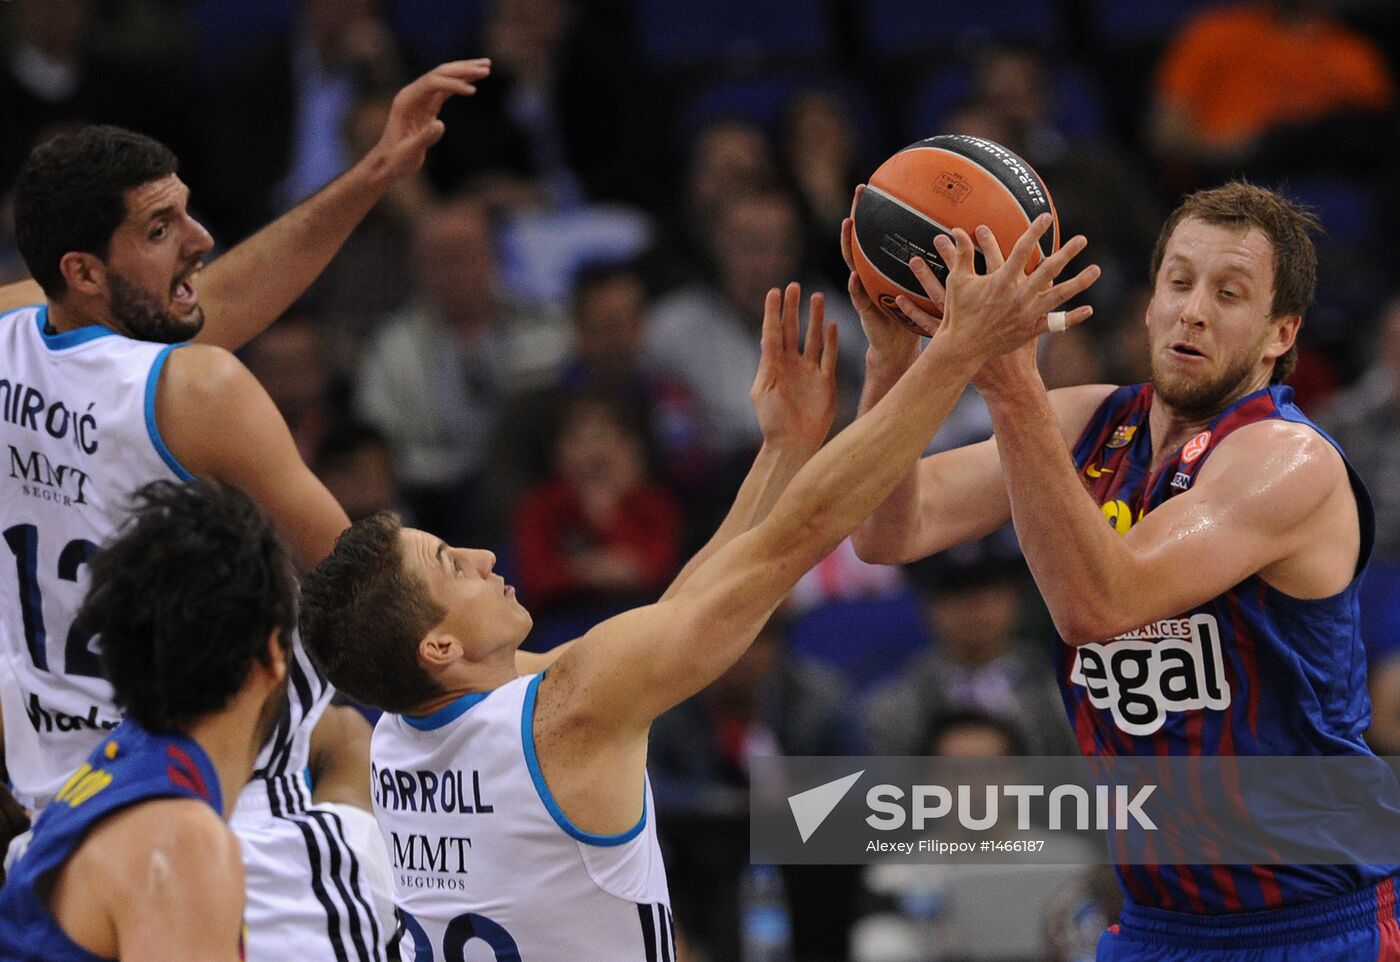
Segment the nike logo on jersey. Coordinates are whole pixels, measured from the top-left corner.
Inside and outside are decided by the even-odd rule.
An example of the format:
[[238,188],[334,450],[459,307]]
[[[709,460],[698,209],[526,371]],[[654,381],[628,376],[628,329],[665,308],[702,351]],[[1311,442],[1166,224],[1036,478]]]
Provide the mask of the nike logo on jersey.
[[1106,643],[1094,643],[1078,647],[1069,680],[1083,687],[1092,706],[1109,711],[1118,729],[1134,736],[1150,736],[1162,728],[1169,711],[1224,710],[1230,706],[1231,690],[1224,672],[1224,662],[1217,620],[1209,614],[1199,614],[1186,618],[1166,619],[1122,635]]

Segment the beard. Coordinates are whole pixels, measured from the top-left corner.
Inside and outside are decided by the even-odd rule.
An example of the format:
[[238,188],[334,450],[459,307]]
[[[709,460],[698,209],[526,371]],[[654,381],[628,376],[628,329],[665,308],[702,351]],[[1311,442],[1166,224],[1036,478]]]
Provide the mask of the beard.
[[1179,373],[1165,371],[1159,365],[1158,355],[1154,352],[1151,359],[1152,381],[1155,394],[1170,405],[1179,415],[1190,420],[1204,420],[1217,414],[1245,393],[1257,363],[1248,354],[1232,364],[1219,374],[1210,379],[1190,378]]
[[197,306],[188,316],[181,318],[163,307],[155,297],[127,281],[120,275],[109,270],[108,277],[110,292],[109,309],[114,318],[132,337],[144,341],[169,344],[189,340],[202,329],[204,322],[203,306]]

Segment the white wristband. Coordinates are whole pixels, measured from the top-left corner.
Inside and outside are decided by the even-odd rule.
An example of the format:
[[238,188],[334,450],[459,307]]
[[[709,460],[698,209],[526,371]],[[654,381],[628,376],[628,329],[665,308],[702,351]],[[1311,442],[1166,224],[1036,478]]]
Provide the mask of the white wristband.
[[1063,311],[1052,311],[1047,314],[1047,322],[1049,332],[1054,333],[1064,332],[1067,327],[1067,312]]

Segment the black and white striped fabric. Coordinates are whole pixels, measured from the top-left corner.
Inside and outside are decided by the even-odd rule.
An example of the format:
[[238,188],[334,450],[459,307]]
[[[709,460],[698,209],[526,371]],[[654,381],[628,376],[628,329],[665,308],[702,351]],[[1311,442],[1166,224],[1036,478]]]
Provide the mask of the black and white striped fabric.
[[341,816],[331,809],[312,806],[304,771],[254,779],[241,795],[230,824],[241,840],[247,878],[247,960],[256,962],[292,959],[308,962],[389,962],[384,943],[393,935],[380,922],[360,859],[350,844]]

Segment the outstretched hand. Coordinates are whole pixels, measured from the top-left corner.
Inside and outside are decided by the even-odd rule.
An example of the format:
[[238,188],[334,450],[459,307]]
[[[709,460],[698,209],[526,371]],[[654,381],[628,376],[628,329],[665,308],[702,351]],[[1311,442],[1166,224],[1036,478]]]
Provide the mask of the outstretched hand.
[[469,96],[476,92],[475,82],[484,78],[491,72],[488,58],[443,63],[401,89],[394,97],[383,133],[370,154],[382,159],[385,173],[392,179],[414,173],[422,167],[428,149],[442,137],[446,127],[437,116],[446,100],[453,95]]
[[[852,202],[851,215],[844,219],[841,226],[840,243],[843,258],[849,270],[848,291],[853,306],[856,310],[873,353],[880,359],[902,359],[907,363],[916,354],[919,341],[918,336],[902,325],[885,315],[877,306],[867,292],[856,271],[853,251],[854,239],[854,211],[865,185],[858,185]],[[942,285],[935,279],[936,294],[930,293],[930,300],[941,306],[944,300]],[[938,318],[931,318],[923,324],[928,331],[937,330]],[[929,314],[920,311],[921,318],[929,318]]]
[[796,444],[814,451],[824,443],[834,420],[837,400],[835,378],[838,347],[837,326],[825,323],[823,294],[815,293],[810,298],[805,344],[800,345],[799,318],[801,287],[791,282],[782,293],[772,288],[765,299],[760,364],[750,395],[766,443]]
[[[976,274],[973,258],[978,247],[966,231],[954,227],[951,237],[937,236],[935,246],[948,267],[943,335],[957,339],[968,352],[988,359],[1025,346],[1049,329],[1046,315],[1089,288],[1100,276],[1098,265],[1090,265],[1066,282],[1054,283],[1067,264],[1088,246],[1083,235],[1077,235],[1027,273],[1025,268],[1042,235],[1049,229],[1053,221],[1047,213],[1031,223],[1004,259],[990,229],[977,228],[987,267],[986,274]],[[927,292],[938,282],[927,262],[914,257],[909,265]],[[1082,306],[1066,312],[1065,323],[1072,327],[1093,315],[1091,306]],[[918,309],[909,299],[902,297],[897,300],[901,310]]]

